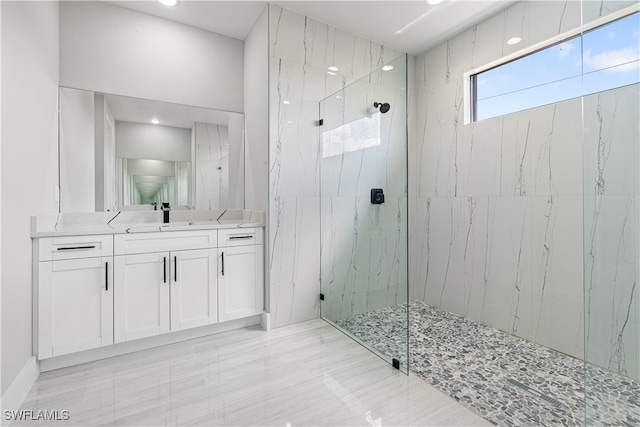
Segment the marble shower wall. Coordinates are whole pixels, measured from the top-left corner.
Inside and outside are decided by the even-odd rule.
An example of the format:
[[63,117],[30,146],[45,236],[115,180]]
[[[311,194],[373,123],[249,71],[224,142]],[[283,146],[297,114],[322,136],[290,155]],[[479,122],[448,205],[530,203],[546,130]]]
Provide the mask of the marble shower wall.
[[586,330],[586,361],[640,381],[640,301],[637,284],[639,278],[638,241],[638,222],[640,218],[638,207],[639,176],[640,106],[640,85],[637,84],[584,97],[584,167],[585,217],[584,232],[585,240],[584,255]]
[[[319,108],[320,101],[363,76],[400,56],[401,53],[284,9],[272,4],[270,8],[270,100],[269,185],[268,258],[267,273],[269,277],[271,323],[274,328],[318,317],[319,313],[320,271],[320,207]],[[329,66],[339,67],[337,75],[326,74]]]
[[[392,71],[377,70],[321,102],[320,111],[324,122],[321,128],[321,285],[325,299],[322,304],[322,317],[335,321],[407,302],[407,194],[406,57],[402,56],[391,63]],[[380,188],[384,190],[385,202],[376,206],[369,201],[371,188]],[[373,110],[373,102],[390,103],[390,110],[383,114]],[[398,333],[407,333],[397,324]]]
[[197,210],[216,210],[228,207],[229,179],[229,174],[233,172],[229,168],[229,130],[227,126],[216,125],[205,123],[195,123],[195,149],[196,153],[195,178],[195,197]]
[[[485,324],[577,357],[583,357],[583,254],[581,115],[581,99],[575,99],[469,124],[464,123],[463,73],[581,25],[580,1],[548,2],[529,1],[518,3],[447,41],[417,58],[416,81],[413,103],[415,110],[415,133],[410,145],[410,299],[419,299]],[[523,41],[515,47],[504,43],[515,34]]]

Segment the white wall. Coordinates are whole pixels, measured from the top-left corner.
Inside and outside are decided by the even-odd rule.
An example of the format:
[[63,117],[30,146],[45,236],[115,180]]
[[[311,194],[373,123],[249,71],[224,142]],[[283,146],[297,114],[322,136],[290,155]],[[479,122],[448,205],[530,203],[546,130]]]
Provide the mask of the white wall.
[[157,125],[116,121],[116,142],[115,151],[116,157],[144,159],[151,159],[171,161],[191,161],[191,130],[182,128]]
[[60,116],[60,143],[59,147],[60,175],[60,209],[65,212],[89,212],[95,209],[95,158],[94,96],[92,92],[70,89],[59,92]]
[[58,211],[58,205],[54,199],[54,187],[57,183],[57,99],[58,77],[58,5],[54,2],[4,2],[0,3],[2,19],[2,118],[1,148],[2,248],[2,392],[3,396],[32,355],[31,259],[30,216]]
[[[259,210],[266,212],[268,221],[268,195],[269,187],[268,183],[269,111],[269,7],[265,6],[264,10],[245,40],[244,61],[244,77],[245,91],[244,95],[245,121],[245,175],[244,179],[245,187],[244,203],[245,209]],[[265,311],[269,311],[269,298],[268,251],[265,249],[265,285],[264,300]],[[269,242],[269,229],[265,227],[264,241]]]
[[268,73],[269,49],[269,24],[268,20],[269,8],[265,6],[265,9],[245,40],[244,64],[245,97],[244,101],[246,130],[245,147],[246,168],[245,173],[245,209],[268,211],[268,180],[264,178],[268,176],[268,114],[269,108],[268,99],[269,77]]
[[60,7],[60,84],[68,87],[237,112],[243,112],[243,42],[192,27],[100,2],[82,2],[61,2]]
[[[176,172],[175,163],[171,161],[143,159],[127,159],[127,170],[128,174],[136,177],[143,176],[174,177]],[[143,179],[140,181],[134,178],[134,182],[149,182],[153,180]]]

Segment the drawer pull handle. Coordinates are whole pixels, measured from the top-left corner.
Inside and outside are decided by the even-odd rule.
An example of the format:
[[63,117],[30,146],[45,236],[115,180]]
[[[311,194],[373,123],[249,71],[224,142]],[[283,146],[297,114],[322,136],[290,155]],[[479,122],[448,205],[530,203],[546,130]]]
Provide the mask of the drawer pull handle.
[[174,282],[178,283],[177,282],[177,277],[178,279],[177,272],[177,256],[174,256]]
[[224,259],[224,252],[222,252],[221,255],[222,260],[222,264],[221,273],[223,277],[225,273],[224,272],[225,268]]
[[163,257],[163,283],[166,283],[166,257]]
[[108,262],[105,262],[105,290],[108,291],[109,287],[109,269]]
[[63,247],[57,248],[58,251],[71,250],[76,250],[91,249],[95,249],[96,246],[95,245],[91,245],[89,246],[85,246],[67,247]]
[[230,235],[229,240],[244,239],[250,239],[254,237],[253,235],[241,235],[237,236],[231,236]]

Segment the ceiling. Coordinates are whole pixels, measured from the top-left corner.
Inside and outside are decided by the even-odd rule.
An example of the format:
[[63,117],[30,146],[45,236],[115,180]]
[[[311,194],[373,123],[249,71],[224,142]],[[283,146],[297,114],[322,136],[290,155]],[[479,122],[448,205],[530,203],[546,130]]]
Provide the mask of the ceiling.
[[152,119],[157,119],[161,125],[182,128],[191,129],[195,122],[225,125],[228,126],[230,114],[238,114],[215,110],[169,103],[128,97],[116,95],[105,95],[105,96],[115,120],[119,121],[150,124]]
[[[431,5],[425,0],[368,0],[317,1],[311,0],[286,0],[272,2],[280,6],[359,36],[378,42],[396,50],[416,55],[426,51],[460,31],[470,27],[515,2],[515,0],[445,0],[437,5]],[[178,6],[171,8],[152,0],[150,1],[108,1],[113,4],[196,27],[240,40],[244,40],[268,3],[267,1],[257,1],[181,0]]]

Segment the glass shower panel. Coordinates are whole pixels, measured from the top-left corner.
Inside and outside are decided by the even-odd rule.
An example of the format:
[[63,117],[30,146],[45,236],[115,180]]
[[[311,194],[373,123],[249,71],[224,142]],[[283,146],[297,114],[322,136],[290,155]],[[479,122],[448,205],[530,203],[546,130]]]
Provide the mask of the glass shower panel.
[[640,155],[640,85],[634,84],[584,97],[583,112],[584,202],[584,285],[586,379],[585,384],[586,425],[620,425],[621,421],[629,425],[640,425],[640,291],[637,286],[640,275],[639,245],[640,237],[638,196],[640,187],[639,173]]
[[321,316],[388,361],[395,359],[403,370],[407,371],[408,350],[407,161],[407,56],[403,56],[323,100],[320,104],[320,131],[321,219]]

